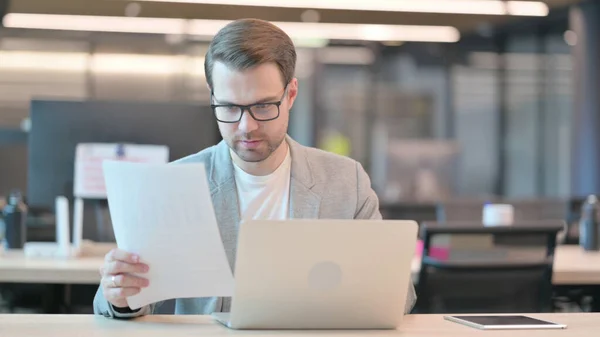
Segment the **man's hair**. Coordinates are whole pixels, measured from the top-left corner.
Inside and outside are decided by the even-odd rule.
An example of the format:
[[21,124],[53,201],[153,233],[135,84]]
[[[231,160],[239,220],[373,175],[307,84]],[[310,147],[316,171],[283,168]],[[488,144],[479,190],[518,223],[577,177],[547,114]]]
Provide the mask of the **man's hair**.
[[210,87],[213,88],[212,73],[215,62],[221,62],[231,69],[242,71],[266,63],[275,63],[278,67],[285,85],[291,81],[294,75],[297,56],[293,42],[285,32],[273,24],[259,19],[242,19],[231,22],[220,30],[213,39],[206,54],[204,66],[207,81]]

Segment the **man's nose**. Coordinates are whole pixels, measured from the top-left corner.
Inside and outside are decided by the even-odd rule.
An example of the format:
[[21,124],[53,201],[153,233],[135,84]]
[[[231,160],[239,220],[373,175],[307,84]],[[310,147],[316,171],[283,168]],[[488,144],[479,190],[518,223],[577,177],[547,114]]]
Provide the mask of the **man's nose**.
[[258,127],[258,123],[250,114],[246,109],[242,114],[238,127],[239,130],[245,132],[243,133],[248,133],[253,131],[257,129]]

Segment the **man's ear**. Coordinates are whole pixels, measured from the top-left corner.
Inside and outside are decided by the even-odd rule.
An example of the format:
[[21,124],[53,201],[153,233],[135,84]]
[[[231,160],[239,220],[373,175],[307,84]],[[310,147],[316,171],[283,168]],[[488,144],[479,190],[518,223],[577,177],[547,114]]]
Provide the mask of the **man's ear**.
[[298,93],[298,82],[296,78],[293,78],[289,85],[288,92],[289,105],[289,109],[291,109],[292,108]]

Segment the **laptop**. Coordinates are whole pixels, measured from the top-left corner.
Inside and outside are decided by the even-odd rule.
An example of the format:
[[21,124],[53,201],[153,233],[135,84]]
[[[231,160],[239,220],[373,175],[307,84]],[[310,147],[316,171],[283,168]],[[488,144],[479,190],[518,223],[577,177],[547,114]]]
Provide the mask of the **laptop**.
[[377,220],[312,220],[296,219],[283,221],[255,220],[241,223],[238,240],[238,247],[235,271],[235,286],[230,313],[214,313],[213,317],[219,322],[232,329],[394,329],[399,326],[403,318],[411,279],[411,262],[415,253],[418,227],[415,221]]

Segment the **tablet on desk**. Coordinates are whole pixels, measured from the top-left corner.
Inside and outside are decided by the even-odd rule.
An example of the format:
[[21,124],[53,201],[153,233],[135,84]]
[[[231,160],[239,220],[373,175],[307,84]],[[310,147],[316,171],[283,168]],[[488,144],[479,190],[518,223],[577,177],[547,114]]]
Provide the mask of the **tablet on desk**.
[[552,322],[521,315],[478,315],[476,316],[462,315],[456,316],[444,316],[445,319],[451,321],[472,327],[484,330],[521,329],[565,329],[567,326],[563,324],[559,324]]

